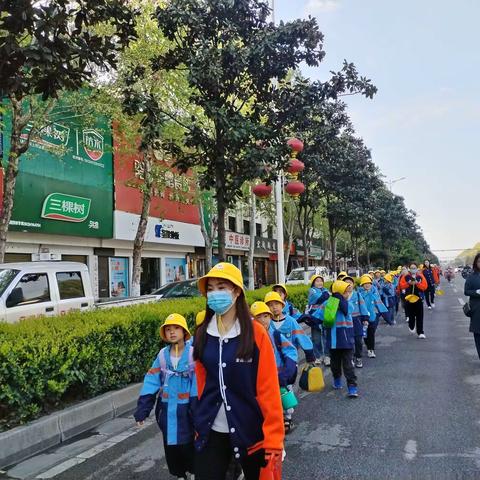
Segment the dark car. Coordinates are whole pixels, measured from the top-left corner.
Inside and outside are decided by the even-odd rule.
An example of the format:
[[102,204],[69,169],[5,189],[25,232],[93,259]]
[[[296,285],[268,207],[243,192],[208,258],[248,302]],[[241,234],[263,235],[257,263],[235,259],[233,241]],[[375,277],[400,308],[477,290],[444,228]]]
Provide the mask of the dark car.
[[462,276],[465,280],[472,272],[472,267],[468,265],[464,267],[462,271]]
[[201,296],[197,286],[197,279],[191,279],[189,280],[175,282],[164,285],[158,289],[152,292],[152,295],[156,295],[158,300],[162,299],[175,298],[183,298],[196,297]]

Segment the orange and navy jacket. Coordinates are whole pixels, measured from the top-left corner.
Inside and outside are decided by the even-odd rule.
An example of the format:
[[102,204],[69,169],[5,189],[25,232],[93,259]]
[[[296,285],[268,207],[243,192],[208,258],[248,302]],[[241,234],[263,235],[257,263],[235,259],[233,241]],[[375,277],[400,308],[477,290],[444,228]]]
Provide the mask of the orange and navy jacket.
[[[283,411],[274,352],[270,338],[265,328],[256,322],[253,322],[254,334],[254,351],[251,359],[246,360],[238,358],[236,354],[239,343],[239,336],[221,339],[208,333],[201,360],[196,360],[196,370],[199,400],[194,413],[195,439],[195,448],[200,451],[204,448],[208,440],[212,425],[224,401],[231,445],[237,459],[264,448],[282,450],[284,442],[284,434]],[[224,386],[224,396],[220,391],[222,382]],[[216,321],[214,316],[210,322]]]
[[428,288],[428,284],[423,274],[418,271],[415,276],[417,283],[414,285],[410,285],[408,282],[413,278],[412,274],[408,273],[400,278],[399,286],[400,290],[404,291],[406,295],[415,294],[421,297],[423,296],[423,292]]

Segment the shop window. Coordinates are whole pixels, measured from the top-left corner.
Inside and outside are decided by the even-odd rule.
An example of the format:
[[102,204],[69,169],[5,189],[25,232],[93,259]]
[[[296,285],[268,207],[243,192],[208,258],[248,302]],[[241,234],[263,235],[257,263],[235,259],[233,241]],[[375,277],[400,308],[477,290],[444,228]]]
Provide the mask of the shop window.
[[4,263],[14,263],[25,262],[29,262],[32,260],[32,256],[33,255],[29,254],[5,253]]
[[237,231],[236,230],[236,218],[234,217],[229,216],[228,219],[228,229],[233,232]]
[[262,237],[262,225],[258,223],[256,223],[256,236],[258,237]]
[[88,265],[88,257],[84,255],[68,255],[62,254],[62,261],[76,262]]
[[22,277],[16,287],[13,289],[6,302],[7,308],[24,305],[46,302],[50,301],[50,293],[47,273],[30,273],[32,274],[27,274]]
[[61,272],[56,274],[60,297],[61,300],[76,298],[81,298],[85,296],[83,283],[80,272]]
[[244,234],[250,234],[250,221],[244,220],[243,223],[243,228]]

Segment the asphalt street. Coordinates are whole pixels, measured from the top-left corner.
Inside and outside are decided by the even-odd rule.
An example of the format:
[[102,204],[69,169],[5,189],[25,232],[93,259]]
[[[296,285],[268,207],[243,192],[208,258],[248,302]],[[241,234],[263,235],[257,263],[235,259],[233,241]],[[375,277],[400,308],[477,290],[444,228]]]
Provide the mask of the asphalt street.
[[[463,280],[458,277],[453,284],[442,283],[445,295],[437,298],[435,310],[425,312],[425,326],[426,340],[420,340],[409,332],[403,315],[398,314],[396,326],[380,325],[377,335],[377,359],[364,359],[364,369],[358,370],[360,399],[347,399],[344,391],[334,391],[331,386],[331,375],[327,375],[327,387],[322,393],[303,394],[294,416],[297,427],[287,438],[283,478],[289,480],[348,479],[435,479],[480,478],[480,364],[468,326],[468,320],[462,313]],[[126,439],[54,477],[61,480],[166,480],[171,478],[166,469],[160,432],[154,423]]]

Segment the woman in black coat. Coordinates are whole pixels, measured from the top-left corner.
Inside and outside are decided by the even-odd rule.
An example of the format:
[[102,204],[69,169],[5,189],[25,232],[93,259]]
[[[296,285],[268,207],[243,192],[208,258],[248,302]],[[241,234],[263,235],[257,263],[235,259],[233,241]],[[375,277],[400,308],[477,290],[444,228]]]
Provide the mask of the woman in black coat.
[[473,333],[477,352],[480,359],[480,253],[476,254],[473,264],[473,273],[466,278],[464,289],[464,294],[469,297],[471,315],[470,313],[470,327],[469,331]]

